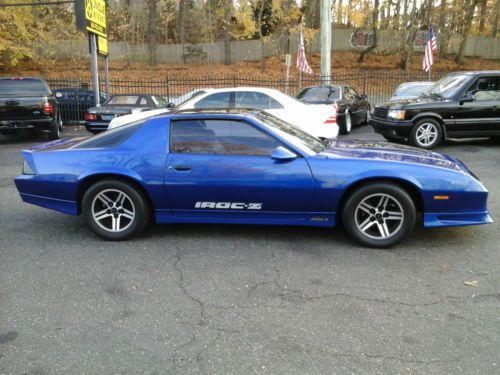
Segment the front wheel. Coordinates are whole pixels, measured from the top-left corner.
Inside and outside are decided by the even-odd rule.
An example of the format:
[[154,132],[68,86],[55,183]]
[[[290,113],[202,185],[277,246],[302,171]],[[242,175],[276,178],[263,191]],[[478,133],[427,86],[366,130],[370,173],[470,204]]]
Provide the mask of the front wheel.
[[352,238],[362,245],[374,248],[385,248],[393,246],[403,240],[413,229],[416,219],[416,211],[414,203],[406,191],[395,184],[389,183],[373,183],[364,186],[355,191],[347,200],[342,211],[342,217],[345,229]]
[[137,234],[143,230],[147,224],[149,216],[149,206],[145,197],[138,189],[123,181],[119,180],[110,179],[98,182],[91,186],[86,192],[82,201],[82,209],[83,215],[87,223],[93,231],[104,239],[117,241],[129,238]]
[[436,120],[428,118],[429,119],[423,119],[419,121],[415,124],[411,130],[410,134],[409,139],[410,144],[414,146],[426,149],[430,149],[438,145],[441,141],[443,137],[443,131],[441,126]]

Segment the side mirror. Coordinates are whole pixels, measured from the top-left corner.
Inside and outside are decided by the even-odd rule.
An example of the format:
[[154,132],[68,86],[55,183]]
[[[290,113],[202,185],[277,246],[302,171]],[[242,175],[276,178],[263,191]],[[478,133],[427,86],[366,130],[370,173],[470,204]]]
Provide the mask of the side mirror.
[[359,99],[362,100],[366,100],[368,98],[366,94],[363,94],[359,96]]
[[279,146],[272,151],[271,158],[278,161],[289,161],[294,159],[297,158],[297,155],[283,146]]
[[174,103],[170,102],[166,104],[166,108],[173,108],[177,105]]
[[467,93],[460,99],[459,104],[462,104],[466,102],[473,102],[474,100],[473,94],[469,93]]

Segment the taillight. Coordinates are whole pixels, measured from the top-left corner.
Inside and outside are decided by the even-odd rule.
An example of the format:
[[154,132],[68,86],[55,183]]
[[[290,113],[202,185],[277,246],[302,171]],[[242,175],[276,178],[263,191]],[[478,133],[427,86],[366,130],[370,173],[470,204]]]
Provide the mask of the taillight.
[[43,105],[43,112],[46,114],[52,114],[54,112],[54,108],[53,103],[49,102],[45,102]]
[[90,121],[95,120],[97,119],[97,115],[92,113],[85,113],[84,117],[86,121]]

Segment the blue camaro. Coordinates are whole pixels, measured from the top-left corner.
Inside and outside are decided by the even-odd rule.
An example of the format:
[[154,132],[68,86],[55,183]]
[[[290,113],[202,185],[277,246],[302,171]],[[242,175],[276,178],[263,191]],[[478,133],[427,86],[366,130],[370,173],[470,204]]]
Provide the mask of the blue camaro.
[[381,142],[359,141],[321,141],[265,112],[245,110],[197,110],[174,112],[127,125],[88,139],[65,139],[45,144],[23,152],[24,160],[23,174],[14,179],[22,198],[26,202],[74,215],[83,214],[88,225],[101,237],[112,240],[123,240],[141,232],[151,219],[158,223],[220,223],[300,225],[332,227],[341,222],[349,234],[358,242],[369,247],[388,247],[397,243],[410,233],[417,220],[417,212],[422,212],[423,227],[442,227],[481,224],[493,222],[487,210],[487,189],[460,161],[434,152]]

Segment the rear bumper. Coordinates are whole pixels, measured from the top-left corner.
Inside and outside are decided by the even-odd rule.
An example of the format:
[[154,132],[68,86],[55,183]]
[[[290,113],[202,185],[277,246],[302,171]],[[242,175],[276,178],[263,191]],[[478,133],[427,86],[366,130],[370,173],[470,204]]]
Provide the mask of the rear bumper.
[[486,224],[493,223],[493,220],[488,211],[483,212],[476,212],[454,213],[425,213],[423,219],[423,225],[425,228],[442,227],[465,226]]
[[64,213],[74,215],[78,215],[78,207],[76,202],[57,199],[36,195],[23,193],[20,193],[22,200],[27,203],[54,210]]
[[411,121],[407,120],[403,120],[393,121],[393,120],[370,117],[369,123],[374,129],[376,133],[393,137],[402,138],[407,138],[410,133],[412,125],[413,125]]
[[16,120],[0,120],[0,131],[14,131],[26,129],[40,130],[45,131],[49,131],[51,126],[53,123],[53,118],[45,118],[43,119],[38,119]]
[[93,132],[97,132],[109,130],[108,129],[110,121],[94,121],[92,122],[85,122],[84,124],[87,130]]

